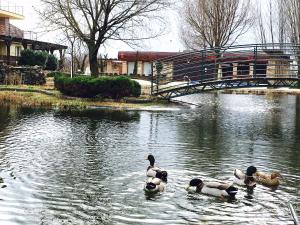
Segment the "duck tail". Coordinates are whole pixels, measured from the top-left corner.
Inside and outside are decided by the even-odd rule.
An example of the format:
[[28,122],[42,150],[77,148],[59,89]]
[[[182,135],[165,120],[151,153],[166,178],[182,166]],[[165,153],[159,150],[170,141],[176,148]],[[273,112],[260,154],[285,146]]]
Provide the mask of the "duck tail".
[[151,182],[150,182],[148,183],[147,183],[145,188],[149,190],[154,190],[156,188],[156,184],[155,184]]
[[234,170],[234,175],[237,179],[241,179],[239,175],[238,174],[237,169]]
[[226,189],[226,191],[230,197],[234,198],[238,191],[238,189],[236,187],[232,186],[230,186],[230,187]]
[[162,171],[162,181],[167,182],[167,178],[168,174],[167,171]]

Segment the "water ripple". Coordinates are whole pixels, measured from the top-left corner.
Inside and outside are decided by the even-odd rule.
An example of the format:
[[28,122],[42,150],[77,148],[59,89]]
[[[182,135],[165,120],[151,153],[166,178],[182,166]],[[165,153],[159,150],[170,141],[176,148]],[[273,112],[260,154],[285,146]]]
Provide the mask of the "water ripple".
[[[288,97],[288,104],[284,95],[280,101],[269,97],[259,96],[205,95],[200,97],[195,95],[193,100],[207,103],[203,107],[199,108],[162,112],[117,112],[95,111],[72,113],[36,110],[0,108],[0,175],[8,187],[0,189],[0,224],[171,224],[293,224],[287,205],[291,201],[299,214],[300,174],[299,160],[300,132],[300,114],[298,97]],[[283,183],[275,190],[258,185],[252,195],[248,194],[244,187],[240,187],[235,201],[228,201],[200,194],[187,193],[185,187],[193,177],[199,177],[205,180],[232,180],[234,168],[245,170],[250,165],[255,165],[259,170],[267,172],[280,171],[284,178]],[[169,177],[166,192],[152,196],[146,195],[143,190],[145,179],[145,169],[149,163],[143,159],[150,152],[156,156],[157,163],[168,171]]]

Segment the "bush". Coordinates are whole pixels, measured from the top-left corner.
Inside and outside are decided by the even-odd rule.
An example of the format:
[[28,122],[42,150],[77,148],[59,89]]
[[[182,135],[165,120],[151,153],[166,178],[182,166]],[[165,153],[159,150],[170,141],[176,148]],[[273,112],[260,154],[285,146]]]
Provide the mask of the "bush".
[[57,69],[58,65],[58,61],[56,57],[54,55],[50,54],[49,56],[48,54],[48,59],[46,64],[46,68],[45,68],[46,70],[55,71]]
[[54,77],[64,75],[60,72],[54,71],[56,72],[51,72],[47,74],[47,77]]
[[21,65],[34,66],[35,64],[35,54],[33,50],[29,49],[26,49],[21,52],[21,57],[19,61],[20,66]]
[[30,49],[26,49],[21,52],[21,57],[19,61],[20,66],[21,65],[28,66],[41,66],[44,70],[44,68],[48,70],[56,70],[58,65],[58,61],[54,55],[49,54],[46,52],[38,51],[34,51]]
[[138,82],[134,81],[131,83],[133,84],[132,91],[132,96],[135,97],[139,97],[141,94],[141,86]]
[[46,66],[46,64],[49,54],[47,52],[37,51],[34,52],[35,58],[35,65],[40,66],[43,68],[47,67]]
[[163,63],[162,65],[161,61],[157,61],[155,65],[156,65],[156,69],[158,74],[160,74],[163,69]]
[[132,96],[136,97],[140,96],[141,90],[141,86],[137,82],[130,79],[122,76],[118,77],[103,77],[97,78],[85,76],[79,76],[74,78],[70,78],[61,73],[57,73],[54,80],[56,88],[61,92],[66,95],[77,97],[90,98],[98,96],[100,97],[107,98],[120,99],[123,97],[128,97]]

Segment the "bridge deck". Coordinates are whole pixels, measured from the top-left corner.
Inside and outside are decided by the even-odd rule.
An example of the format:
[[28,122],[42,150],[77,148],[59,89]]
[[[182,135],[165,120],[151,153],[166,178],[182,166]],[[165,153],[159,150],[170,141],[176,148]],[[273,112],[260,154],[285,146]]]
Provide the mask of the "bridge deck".
[[261,87],[270,87],[274,88],[279,87],[297,87],[300,83],[300,78],[287,76],[285,77],[268,77],[248,78],[226,79],[219,80],[201,81],[183,82],[180,84],[173,85],[171,84],[167,84],[161,87],[158,92],[153,92],[154,95],[167,99],[193,94],[211,91],[226,89],[242,88]]

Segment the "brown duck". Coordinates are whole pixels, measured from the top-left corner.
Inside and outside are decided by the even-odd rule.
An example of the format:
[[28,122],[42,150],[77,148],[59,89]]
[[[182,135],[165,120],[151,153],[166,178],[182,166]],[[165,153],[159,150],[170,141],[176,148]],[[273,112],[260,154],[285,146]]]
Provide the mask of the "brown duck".
[[257,183],[268,186],[277,186],[281,183],[281,179],[283,178],[279,172],[273,172],[270,174],[262,172],[256,172],[253,177],[254,177],[254,179]]

